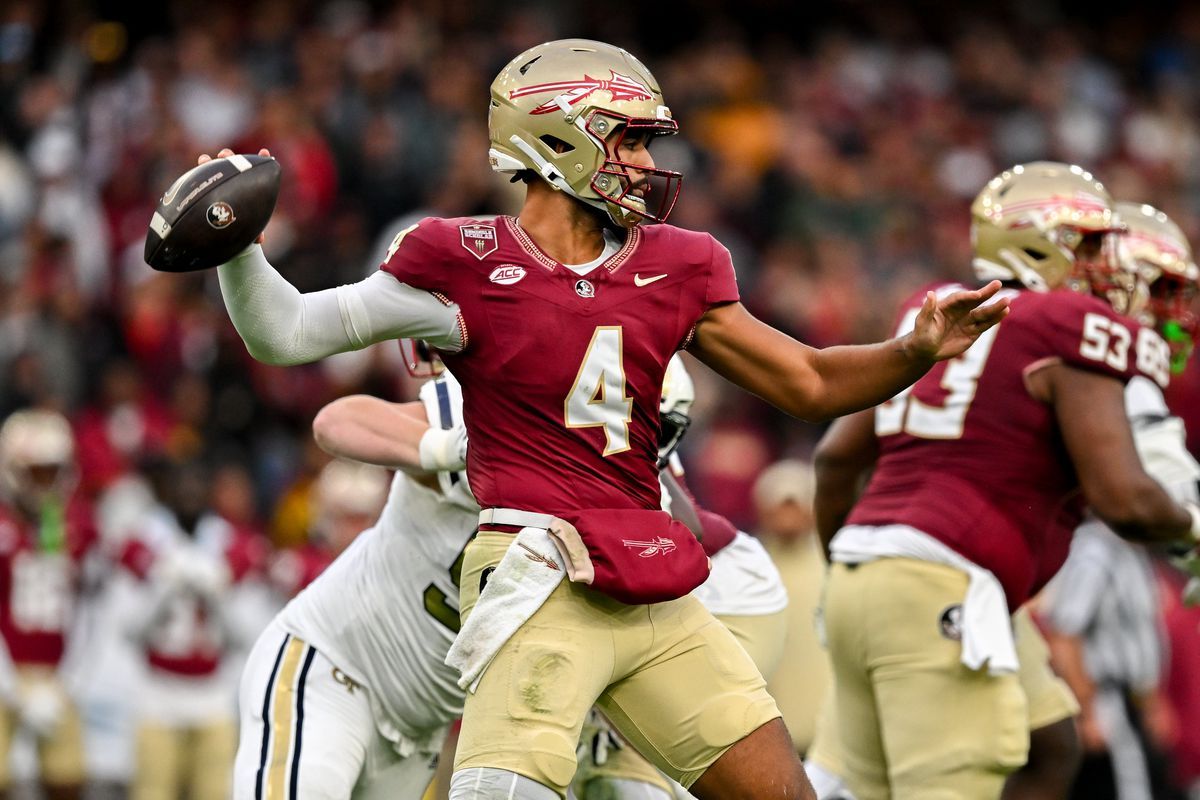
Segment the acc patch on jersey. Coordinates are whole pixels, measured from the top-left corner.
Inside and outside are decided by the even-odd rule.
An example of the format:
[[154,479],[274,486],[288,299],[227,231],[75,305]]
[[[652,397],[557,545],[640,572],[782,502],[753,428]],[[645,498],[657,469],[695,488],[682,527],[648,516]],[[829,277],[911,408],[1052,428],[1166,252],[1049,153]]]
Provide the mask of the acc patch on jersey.
[[490,225],[474,224],[460,226],[461,243],[464,248],[478,259],[482,260],[498,249],[498,245],[495,226]]

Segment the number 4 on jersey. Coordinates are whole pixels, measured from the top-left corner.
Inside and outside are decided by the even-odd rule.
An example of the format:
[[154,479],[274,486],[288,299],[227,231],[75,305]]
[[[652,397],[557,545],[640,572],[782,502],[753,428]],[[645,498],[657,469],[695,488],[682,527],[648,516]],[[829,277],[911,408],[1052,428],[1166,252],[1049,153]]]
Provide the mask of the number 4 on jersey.
[[565,426],[569,428],[603,427],[607,439],[603,455],[607,457],[630,450],[628,427],[631,419],[633,400],[626,395],[626,382],[623,365],[622,327],[618,326],[601,326],[596,328],[578,372],[575,382],[564,403]]

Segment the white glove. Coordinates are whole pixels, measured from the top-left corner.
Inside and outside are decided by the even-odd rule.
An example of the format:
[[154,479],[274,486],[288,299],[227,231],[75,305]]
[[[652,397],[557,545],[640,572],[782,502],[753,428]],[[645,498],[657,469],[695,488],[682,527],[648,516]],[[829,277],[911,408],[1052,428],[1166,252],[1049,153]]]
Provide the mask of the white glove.
[[419,442],[418,449],[420,464],[423,469],[434,471],[456,471],[465,469],[467,448],[468,443],[466,429],[461,425],[457,425],[449,429],[430,428],[423,434]]
[[21,690],[18,699],[18,710],[22,723],[38,737],[45,738],[53,734],[61,722],[66,706],[62,691],[50,681],[38,681]]
[[1168,491],[1181,500],[1172,489],[1177,486],[1193,485],[1200,476],[1200,465],[1186,448],[1186,432],[1183,421],[1175,416],[1134,428],[1134,442],[1140,459],[1146,472]]
[[230,580],[230,570],[225,562],[216,560],[207,555],[195,553],[191,559],[186,572],[185,579],[188,586],[198,593],[207,596],[216,596],[229,586]]
[[191,567],[192,554],[185,548],[177,548],[159,554],[154,562],[151,571],[151,577],[154,583],[173,593],[187,586]]

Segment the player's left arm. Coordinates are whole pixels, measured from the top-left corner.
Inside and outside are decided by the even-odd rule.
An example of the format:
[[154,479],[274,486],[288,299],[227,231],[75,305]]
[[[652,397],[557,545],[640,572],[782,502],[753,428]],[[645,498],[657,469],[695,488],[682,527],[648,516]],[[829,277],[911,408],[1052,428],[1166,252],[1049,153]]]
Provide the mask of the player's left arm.
[[460,470],[465,468],[466,434],[461,425],[445,430],[431,427],[422,402],[396,403],[365,395],[352,395],[335,400],[321,409],[313,420],[313,433],[318,445],[331,455],[400,470],[413,474],[427,474],[441,470]]
[[817,532],[828,559],[830,542],[842,525],[859,497],[863,484],[878,457],[878,442],[874,430],[874,409],[869,409],[836,419],[818,443],[814,455],[814,468],[816,480],[814,511]]
[[967,349],[983,331],[998,323],[1008,312],[1007,298],[984,304],[1000,290],[1000,283],[995,281],[978,290],[954,292],[940,299],[929,291],[910,334],[871,345],[836,346],[816,350],[756,319],[741,303],[733,302],[712,307],[699,319],[690,349],[701,360],[728,379],[792,415],[810,421],[821,421],[877,405],[919,379],[936,361],[954,357]]

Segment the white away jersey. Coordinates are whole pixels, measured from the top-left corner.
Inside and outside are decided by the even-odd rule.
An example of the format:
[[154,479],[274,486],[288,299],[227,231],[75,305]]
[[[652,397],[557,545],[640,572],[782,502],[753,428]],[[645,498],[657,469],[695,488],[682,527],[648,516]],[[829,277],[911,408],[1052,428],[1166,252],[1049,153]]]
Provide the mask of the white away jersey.
[[772,614],[783,610],[788,604],[787,593],[777,569],[761,543],[754,537],[739,531],[732,542],[712,557],[712,570],[707,580],[691,593],[713,614],[719,616],[754,616]]
[[[443,663],[459,625],[457,584],[463,550],[477,528],[478,510],[463,474],[438,475],[447,493],[438,493],[397,472],[378,522],[366,531],[311,584],[285,607],[278,618],[286,630],[313,645],[368,692],[380,734],[398,744],[403,755],[409,744],[419,744],[462,713],[463,693],[457,686],[458,673]],[[447,428],[461,421],[461,395],[448,374],[426,384],[421,393],[431,425]]]

